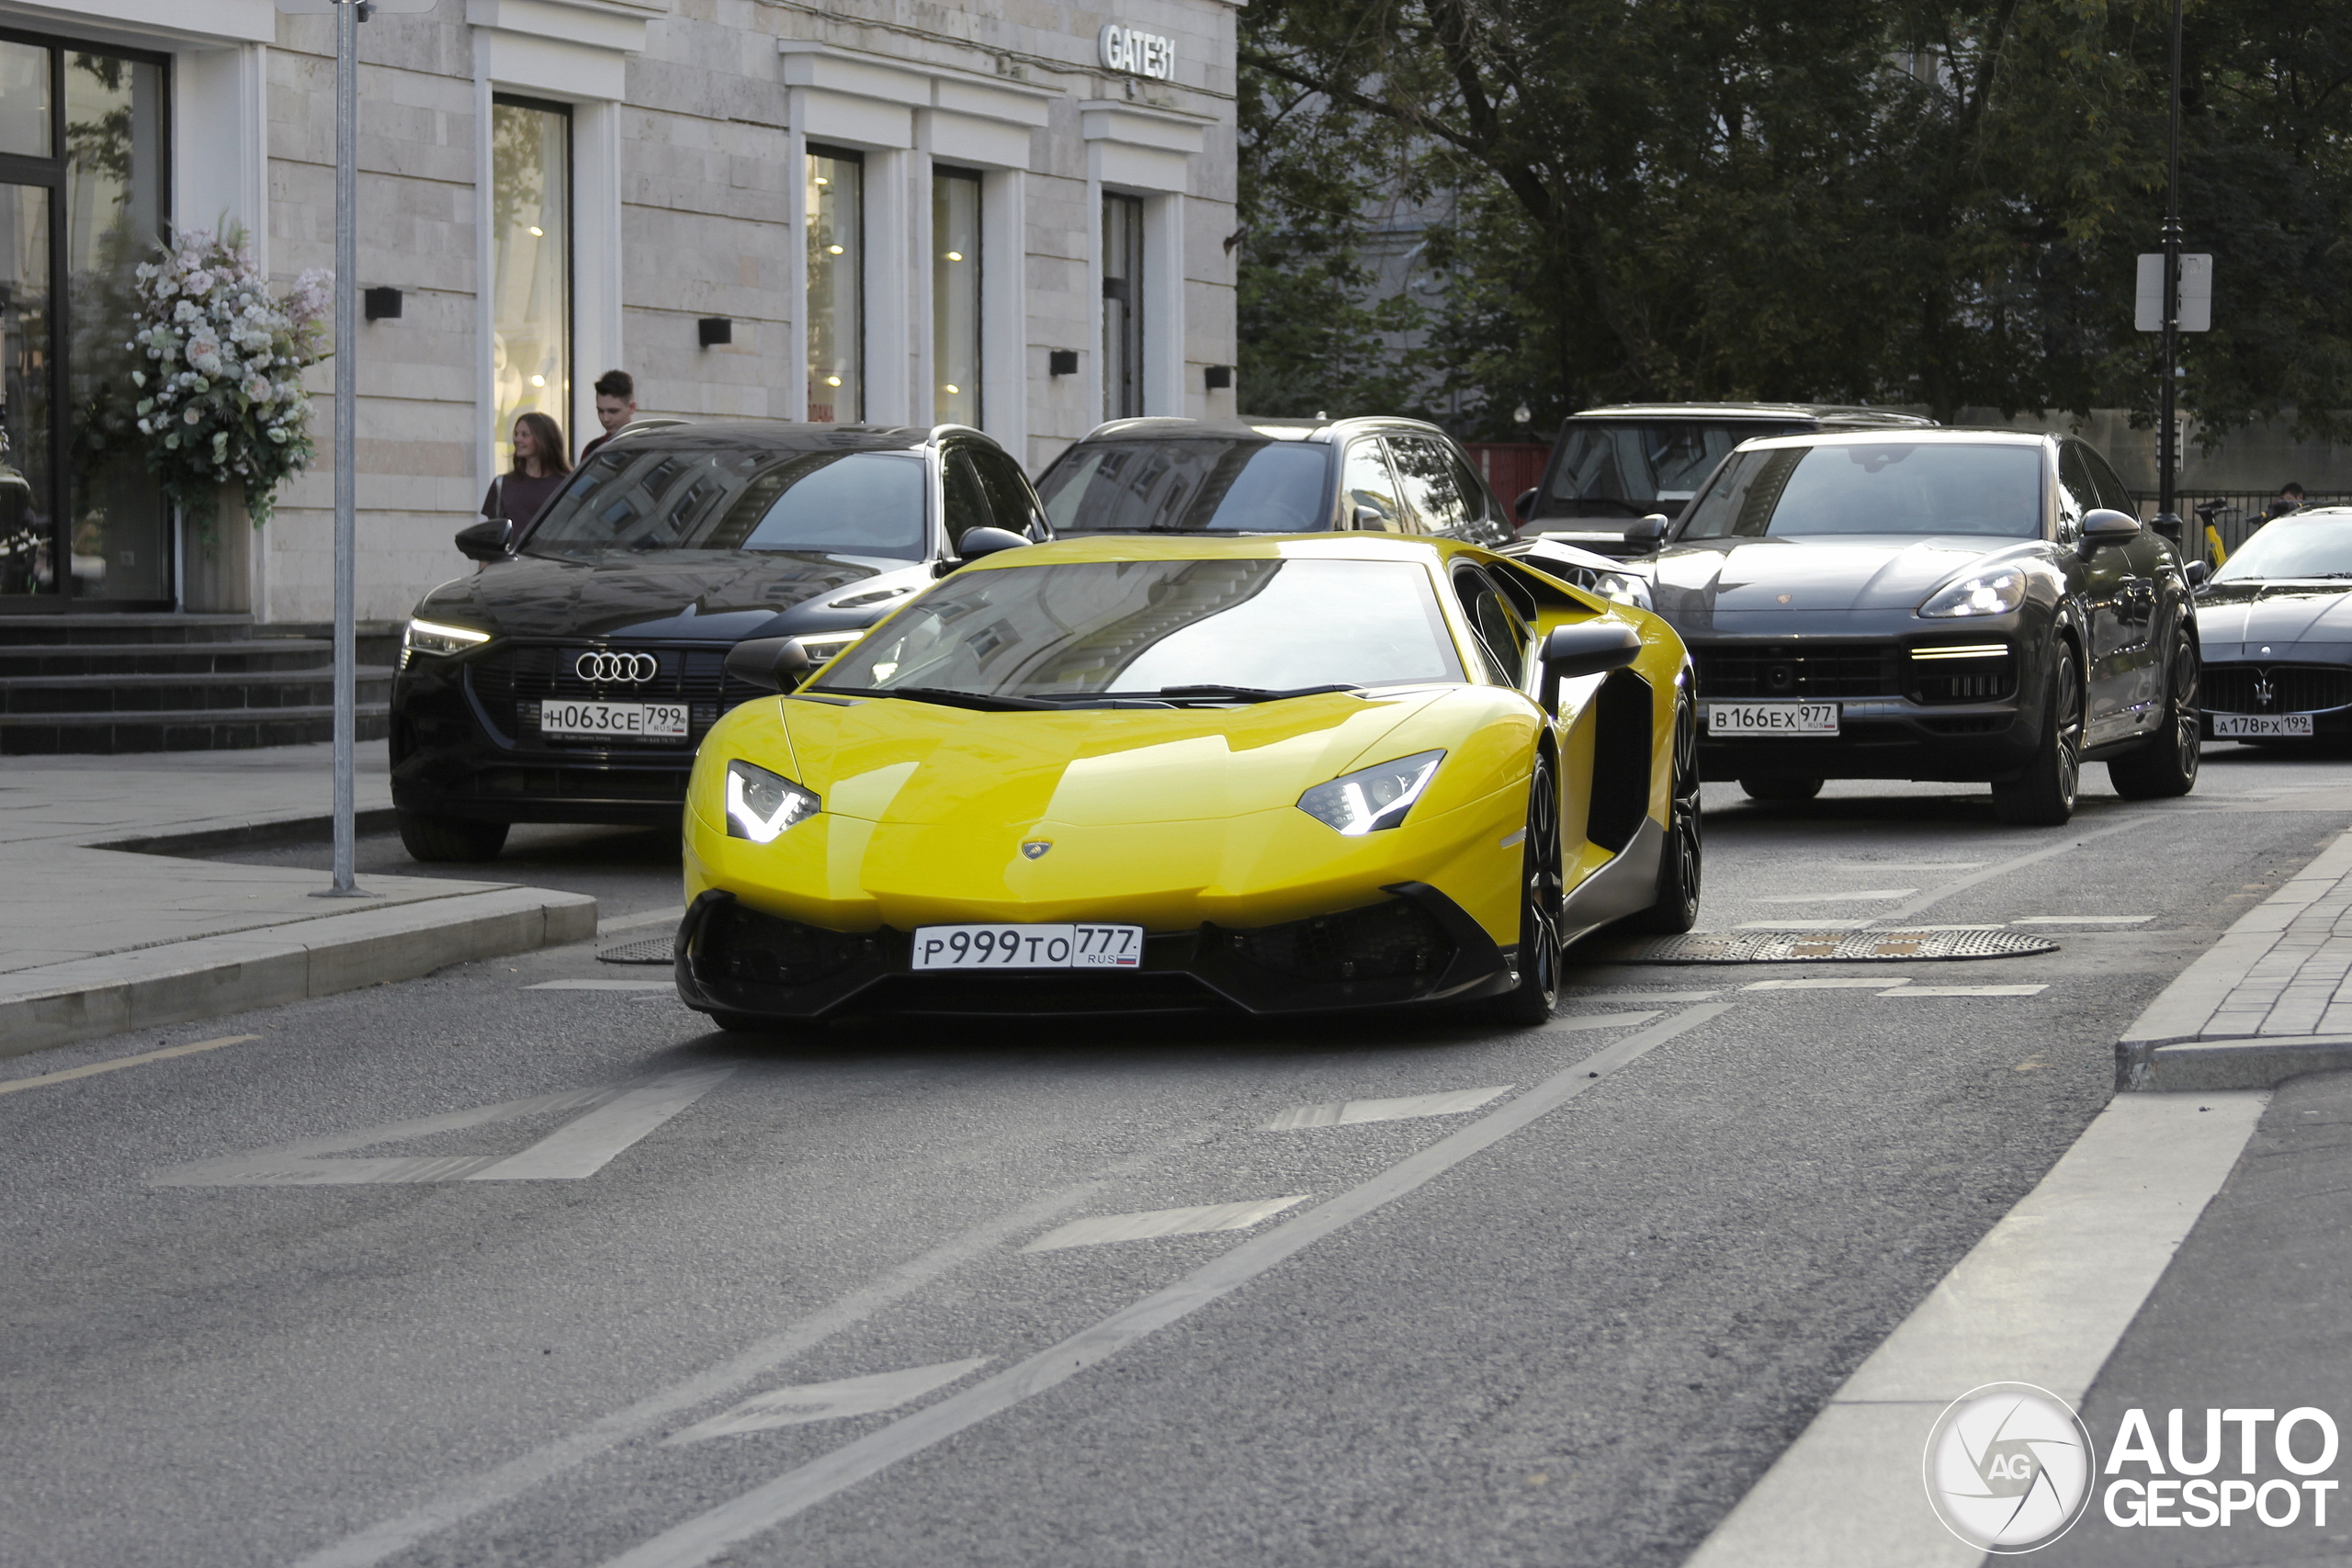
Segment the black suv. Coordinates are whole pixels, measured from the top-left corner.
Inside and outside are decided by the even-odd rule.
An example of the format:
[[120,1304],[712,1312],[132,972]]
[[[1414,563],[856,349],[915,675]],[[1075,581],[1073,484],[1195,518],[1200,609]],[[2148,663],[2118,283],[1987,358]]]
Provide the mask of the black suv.
[[1357,529],[1457,538],[1493,548],[1514,537],[1508,516],[1458,446],[1435,424],[1392,418],[1196,420],[1145,417],[1106,423],[1064,451],[1039,477],[1038,488],[1056,535],[1161,533],[1288,534]]
[[408,626],[394,686],[390,741],[393,798],[405,847],[419,861],[482,860],[494,856],[514,821],[664,824],[678,818],[696,744],[725,710],[765,693],[724,672],[726,653],[741,638],[794,636],[821,662],[958,559],[1051,536],[1035,492],[1015,460],[975,429],[699,423],[627,431],[595,451],[524,531],[492,521],[461,531],[458,546],[485,568],[426,593]]
[[1724,457],[1746,439],[1826,431],[1934,428],[1930,419],[1887,410],[1816,404],[1743,403],[1658,403],[1608,406],[1580,412],[1566,421],[1547,462],[1541,485],[1518,496],[1514,505],[1524,537],[1539,536],[1621,558],[1649,553],[1660,532],[1654,527],[1626,538],[1626,528],[1652,513],[1677,518]]

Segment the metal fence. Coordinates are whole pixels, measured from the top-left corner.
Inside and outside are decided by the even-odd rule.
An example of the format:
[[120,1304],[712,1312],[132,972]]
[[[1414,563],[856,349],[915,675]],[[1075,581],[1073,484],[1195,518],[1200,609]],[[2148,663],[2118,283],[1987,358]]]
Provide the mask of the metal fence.
[[1464,451],[1507,508],[1520,493],[1539,484],[1551,449],[1547,445],[1492,443],[1464,443]]
[[[2233,553],[2267,521],[2268,509],[2276,498],[2276,491],[2265,492],[2184,490],[2176,491],[2176,509],[2188,525],[2191,536],[2189,556],[2195,558],[2195,539],[2203,538],[2208,561],[2217,560],[2212,547],[2218,537],[2222,554]],[[2314,493],[2305,497],[2305,507],[2352,504],[2352,495]],[[2156,498],[2154,491],[2133,492],[2143,516],[2154,516]],[[2199,509],[2215,502],[2222,504],[2200,515]]]

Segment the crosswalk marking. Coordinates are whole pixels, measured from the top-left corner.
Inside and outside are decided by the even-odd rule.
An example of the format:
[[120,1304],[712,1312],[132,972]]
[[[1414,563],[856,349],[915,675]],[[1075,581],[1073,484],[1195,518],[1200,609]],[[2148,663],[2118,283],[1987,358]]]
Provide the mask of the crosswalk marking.
[[1777,979],[1749,983],[1740,988],[1747,991],[1864,989],[1880,990],[1891,985],[1903,986],[1909,984],[1905,980],[1890,981],[1883,976],[1865,978],[1851,977]]
[[1067,1224],[1030,1242],[1022,1250],[1028,1253],[1124,1241],[1246,1229],[1308,1200],[1308,1194],[1202,1207],[1179,1208],[1090,1217]]
[[1511,1085],[1412,1096],[1332,1102],[1296,1108],[1280,1114],[1263,1124],[1262,1131],[1282,1131],[1348,1125],[1457,1114],[1478,1109],[1510,1090]]
[[877,1413],[912,1401],[956,1381],[987,1364],[991,1358],[980,1357],[819,1383],[784,1387],[756,1395],[723,1414],[677,1432],[663,1441],[665,1446],[676,1446],[718,1437]]

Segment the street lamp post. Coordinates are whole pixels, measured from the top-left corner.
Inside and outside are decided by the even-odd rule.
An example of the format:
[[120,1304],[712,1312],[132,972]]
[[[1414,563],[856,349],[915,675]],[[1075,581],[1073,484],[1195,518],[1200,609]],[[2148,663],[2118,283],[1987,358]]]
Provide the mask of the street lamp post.
[[2180,311],[2181,247],[2183,233],[2178,209],[2183,0],[2173,0],[2171,19],[2166,209],[2161,237],[2163,262],[2158,513],[2154,521],[2155,530],[2181,545],[2186,536],[2176,508],[2178,426],[2177,408],[2177,365]]

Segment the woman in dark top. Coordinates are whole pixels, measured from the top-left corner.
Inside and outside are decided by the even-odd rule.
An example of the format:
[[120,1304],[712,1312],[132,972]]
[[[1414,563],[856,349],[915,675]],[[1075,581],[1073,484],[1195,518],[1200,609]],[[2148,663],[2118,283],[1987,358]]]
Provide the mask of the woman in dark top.
[[517,533],[527,527],[567,479],[571,468],[561,430],[550,417],[536,411],[517,415],[511,434],[514,458],[513,469],[495,478],[481,504],[484,517],[505,516]]

